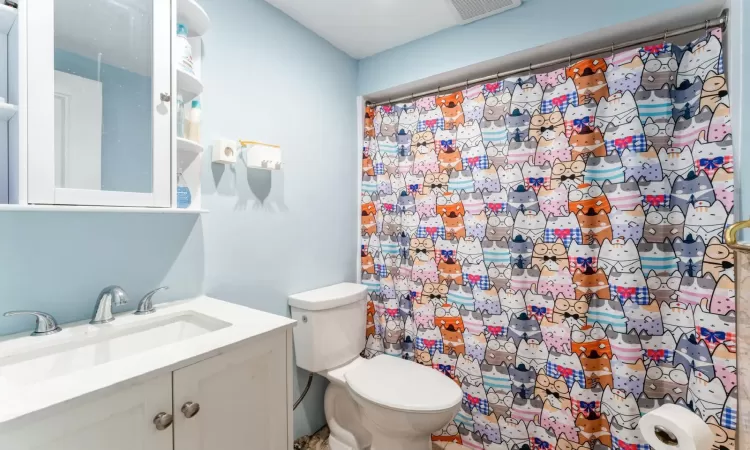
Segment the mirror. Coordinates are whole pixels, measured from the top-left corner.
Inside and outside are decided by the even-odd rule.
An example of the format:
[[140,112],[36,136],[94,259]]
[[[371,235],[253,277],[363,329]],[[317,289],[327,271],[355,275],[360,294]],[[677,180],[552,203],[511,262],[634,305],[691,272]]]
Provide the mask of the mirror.
[[149,193],[153,190],[152,100],[153,48],[153,0],[54,0],[54,35],[55,101],[54,106],[55,186],[62,188]]

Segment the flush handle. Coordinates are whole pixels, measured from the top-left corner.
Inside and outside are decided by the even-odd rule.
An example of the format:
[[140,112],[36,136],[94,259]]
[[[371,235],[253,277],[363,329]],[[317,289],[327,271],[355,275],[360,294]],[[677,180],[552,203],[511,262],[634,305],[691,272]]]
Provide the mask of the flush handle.
[[155,416],[153,420],[154,426],[155,424],[156,429],[161,431],[166,429],[170,427],[173,421],[173,416],[165,412],[161,412]]
[[170,102],[171,100],[171,94],[169,93],[161,93],[160,96],[161,101],[164,102]]
[[200,410],[200,405],[197,403],[193,403],[195,402],[188,401],[182,406],[181,410],[185,417],[189,419],[196,415]]

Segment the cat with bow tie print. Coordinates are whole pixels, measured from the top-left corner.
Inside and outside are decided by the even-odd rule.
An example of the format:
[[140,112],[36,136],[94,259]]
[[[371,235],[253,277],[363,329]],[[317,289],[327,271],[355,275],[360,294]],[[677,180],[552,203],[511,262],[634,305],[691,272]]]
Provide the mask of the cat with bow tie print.
[[551,112],[546,114],[539,113],[532,115],[529,132],[529,136],[538,140],[544,138],[548,140],[552,140],[559,136],[565,137],[564,119],[563,115],[558,108],[554,108]]
[[565,110],[564,115],[565,135],[569,138],[575,133],[580,133],[585,129],[589,129],[594,128],[596,111],[598,106],[596,102],[590,101],[589,102],[576,106],[570,106]]
[[552,169],[551,181],[550,186],[554,189],[559,187],[563,187],[567,193],[571,188],[575,188],[582,182],[586,165],[586,163],[582,157],[579,157],[572,161],[563,162],[558,160],[554,161]]
[[[540,450],[543,443],[565,450],[628,448],[644,445],[636,429],[639,416],[667,403],[689,405],[697,415],[714,425],[719,440],[728,446],[731,420],[736,411],[736,304],[734,255],[723,242],[723,231],[733,212],[733,154],[727,77],[721,52],[721,30],[713,30],[687,46],[656,45],[619,52],[606,59],[583,61],[550,73],[499,81],[444,95],[447,105],[433,97],[373,109],[367,119],[363,165],[362,233],[362,278],[373,300],[367,319],[365,356],[385,353],[427,365],[475,388],[454,418],[453,427],[436,432],[432,439],[441,446],[496,450],[525,445]],[[453,120],[460,107],[463,120]]]
[[645,152],[647,149],[647,142],[643,125],[638,117],[634,117],[627,122],[618,125],[610,124],[606,129],[604,136],[605,144],[608,154],[616,153],[621,156],[626,149],[636,152]]
[[548,85],[544,88],[544,92],[541,107],[541,113],[546,114],[550,113],[556,108],[564,114],[569,106],[578,106],[578,97],[575,82],[569,77],[565,82],[555,85]]
[[732,139],[731,135],[726,135],[723,140],[716,142],[705,142],[700,139],[694,144],[693,151],[694,169],[696,172],[703,171],[711,178],[721,167],[728,172],[733,172],[733,156]]

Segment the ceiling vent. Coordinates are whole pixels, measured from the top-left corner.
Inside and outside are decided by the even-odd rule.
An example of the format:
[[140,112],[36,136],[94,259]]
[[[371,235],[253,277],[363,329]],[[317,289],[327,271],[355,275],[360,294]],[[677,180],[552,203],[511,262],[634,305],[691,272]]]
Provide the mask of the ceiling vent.
[[458,15],[461,24],[467,24],[483,18],[498,14],[517,7],[521,5],[522,0],[447,0],[455,9]]

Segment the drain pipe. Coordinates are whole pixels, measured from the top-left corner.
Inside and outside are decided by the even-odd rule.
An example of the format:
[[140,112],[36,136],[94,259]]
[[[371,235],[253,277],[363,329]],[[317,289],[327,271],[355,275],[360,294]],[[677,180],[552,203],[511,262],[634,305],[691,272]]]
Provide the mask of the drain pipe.
[[308,392],[311,386],[314,374],[310,371],[306,385],[299,398],[295,401],[293,406],[293,410],[296,410],[299,405],[302,401]]

